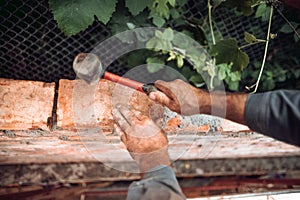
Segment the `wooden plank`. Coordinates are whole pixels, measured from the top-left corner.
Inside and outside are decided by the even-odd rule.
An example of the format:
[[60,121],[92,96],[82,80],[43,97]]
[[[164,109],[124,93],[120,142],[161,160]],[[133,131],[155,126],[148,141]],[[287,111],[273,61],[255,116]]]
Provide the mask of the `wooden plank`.
[[[29,131],[0,132],[0,180],[5,185],[17,183],[20,179],[24,183],[28,182],[42,183],[45,178],[54,183],[62,181],[67,182],[80,182],[83,178],[87,181],[100,180],[125,180],[138,178],[133,172],[138,168],[125,149],[116,133],[107,130],[102,132],[98,129],[90,130],[70,131],[64,130],[51,132]],[[185,177],[206,176],[243,175],[258,175],[274,173],[285,173],[300,172],[300,148],[280,142],[260,134],[252,133],[207,133],[189,134],[186,132],[177,132],[176,134],[170,133],[168,135],[170,141],[169,154],[174,162],[173,166],[178,176]],[[55,178],[52,174],[56,174]]]
[[[0,164],[14,164],[41,163],[92,162],[96,161],[105,162],[132,162],[131,158],[120,140],[119,136],[111,130],[97,129],[91,129],[89,130],[80,130],[76,131],[64,130],[57,130],[52,132],[38,131],[16,131],[12,132],[4,131],[0,132]],[[203,159],[215,159],[232,158],[236,159],[243,158],[254,158],[274,156],[289,156],[300,155],[300,148],[273,139],[256,133],[242,132],[244,133],[221,133],[217,132],[213,133],[198,133],[196,134],[183,131],[175,133],[168,133],[169,143],[169,151],[170,155],[173,160],[182,159],[180,160]]]
[[52,112],[54,96],[55,84],[53,83],[48,83],[32,81],[11,80],[7,79],[0,79],[0,129],[5,130],[19,130],[34,129],[39,128],[44,130],[48,129],[47,124],[48,118],[52,116]]

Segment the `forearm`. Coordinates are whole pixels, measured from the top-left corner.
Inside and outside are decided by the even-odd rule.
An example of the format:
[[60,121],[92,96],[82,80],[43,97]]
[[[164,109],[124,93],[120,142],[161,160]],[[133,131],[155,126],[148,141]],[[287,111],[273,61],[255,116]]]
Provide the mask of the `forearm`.
[[245,106],[248,95],[249,94],[237,93],[227,93],[226,96],[226,119],[228,119],[236,122],[242,124],[247,125],[245,118]]
[[199,110],[201,114],[207,114],[216,116],[228,119],[236,122],[242,124],[246,125],[246,121],[244,116],[245,106],[248,95],[249,94],[241,93],[234,93],[215,91],[209,93],[202,90],[199,90],[198,94],[198,98]]

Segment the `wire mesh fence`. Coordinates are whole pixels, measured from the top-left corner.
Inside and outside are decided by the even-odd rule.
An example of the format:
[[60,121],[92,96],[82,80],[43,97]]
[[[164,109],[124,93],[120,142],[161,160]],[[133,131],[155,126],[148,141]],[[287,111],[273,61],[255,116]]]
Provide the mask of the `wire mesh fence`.
[[[58,27],[49,8],[47,0],[9,0],[5,1],[0,1],[0,28],[1,32],[0,39],[0,77],[5,78],[32,80],[51,82],[64,78],[70,79],[74,79],[75,75],[72,68],[72,63],[75,56],[80,52],[89,52],[100,42],[112,35],[110,32],[101,22],[96,21],[86,30],[72,37],[68,37],[63,34]],[[241,43],[243,40],[245,30],[250,32],[253,27],[267,28],[266,24],[256,19],[242,16],[237,16],[231,11],[224,8],[215,10],[213,17],[218,28],[224,37],[232,37],[237,38]],[[201,19],[206,15],[207,11],[206,1],[191,0],[185,5],[187,11],[185,15],[188,19],[195,18]],[[251,60],[262,59],[263,47],[261,44],[244,50],[249,54]],[[126,61],[121,59],[116,61],[108,70],[118,74],[122,74],[126,72]],[[273,42],[272,46],[280,46],[288,52],[295,51],[292,40],[286,41],[283,37],[282,39]],[[279,16],[275,15],[272,28],[276,33],[284,22]],[[257,34],[258,37],[264,38],[267,36]],[[263,33],[262,31],[257,33]],[[112,46],[111,48],[117,48]]]

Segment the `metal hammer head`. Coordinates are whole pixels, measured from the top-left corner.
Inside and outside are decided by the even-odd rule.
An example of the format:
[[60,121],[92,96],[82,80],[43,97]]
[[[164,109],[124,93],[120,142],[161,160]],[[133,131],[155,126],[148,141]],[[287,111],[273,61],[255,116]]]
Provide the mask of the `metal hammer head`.
[[102,66],[100,60],[97,55],[90,53],[79,53],[75,58],[73,62],[73,68],[78,78],[82,79],[87,83],[91,85],[97,84],[99,81],[101,74],[102,70]]

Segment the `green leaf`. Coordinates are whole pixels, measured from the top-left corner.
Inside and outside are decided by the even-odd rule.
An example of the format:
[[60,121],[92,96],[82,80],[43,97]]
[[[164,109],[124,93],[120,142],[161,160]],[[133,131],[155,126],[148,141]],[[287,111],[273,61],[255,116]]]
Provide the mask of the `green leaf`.
[[265,71],[265,75],[270,78],[274,77],[273,76],[273,72],[271,71]]
[[150,0],[126,0],[125,3],[126,7],[128,8],[131,13],[131,14],[135,16],[141,12],[147,7],[150,5]]
[[177,0],[177,2],[176,2],[180,8],[181,7],[184,6],[187,2],[187,0]]
[[146,61],[147,61],[148,64],[153,63],[164,64],[164,60],[159,57],[148,57]]
[[140,49],[142,50],[138,50],[131,52],[127,55],[126,54],[127,60],[127,67],[131,68],[134,67],[144,64],[147,57],[149,57],[152,53],[151,51],[144,49]]
[[237,91],[239,87],[239,82],[241,79],[241,73],[239,71],[235,71],[233,72],[229,70],[227,72],[227,78],[226,76],[225,81],[227,84],[229,89],[233,91]]
[[166,51],[168,51],[165,53],[169,53],[167,52],[170,51],[172,49],[172,45],[170,41],[166,40],[162,40],[162,46],[161,50]]
[[163,33],[161,31],[157,30],[155,32],[155,37],[151,38],[146,44],[146,48],[151,49],[155,49],[153,50],[158,51],[162,50],[165,55],[164,51],[168,51],[166,53],[172,49],[172,44],[170,41],[173,37],[173,33],[172,29],[168,28],[170,29],[166,29]]
[[133,23],[129,22],[126,23],[126,24],[129,29],[131,30],[135,28],[135,25]]
[[150,73],[154,73],[159,71],[160,70],[164,68],[164,60],[160,59],[162,58],[154,57],[148,57],[146,61],[147,61],[147,69]]
[[168,0],[169,4],[173,7],[175,7],[176,3],[176,0]]
[[152,17],[152,23],[156,26],[160,28],[165,24],[165,19],[159,16],[156,16],[156,15]]
[[258,2],[260,0],[228,0],[224,2],[223,1],[223,5],[225,5],[231,8],[235,8],[239,11],[243,12],[244,15],[248,16],[252,14],[253,12],[252,6]]
[[153,35],[151,31],[150,32],[146,29],[147,30],[143,29],[135,29],[134,32],[136,37],[139,42],[145,42],[149,40],[149,39],[153,37]]
[[169,18],[169,9],[167,5],[167,0],[154,0],[151,7],[154,11],[155,10],[158,15],[167,19]]
[[153,38],[152,38],[147,42],[146,47],[146,48],[151,49],[155,49],[153,50],[158,51],[162,50],[164,45],[162,40],[159,39],[155,37]]
[[198,86],[200,85],[198,84],[203,84],[204,82],[204,81],[201,75],[197,74],[196,75],[192,75],[189,79],[189,81]]
[[217,65],[218,69],[218,77],[220,80],[224,80],[227,76],[228,71],[230,70],[230,66],[224,63]]
[[163,33],[161,31],[157,30],[155,30],[155,37],[160,38],[164,37],[163,36]]
[[182,33],[178,33],[180,32],[174,34],[174,39],[173,37],[172,43],[176,46],[183,49],[188,49],[190,46],[189,42],[186,39],[188,36]]
[[262,4],[260,5],[259,5],[257,9],[255,14],[255,18],[261,18],[262,21],[268,21],[270,13],[270,9],[269,6],[268,8],[266,4]]
[[270,77],[271,78],[268,78],[262,81],[262,86],[264,90],[271,90],[275,88],[275,84],[274,80]]
[[300,76],[300,69],[295,69],[297,70],[293,70],[293,74],[296,79],[298,79]]
[[[138,27],[142,26],[145,27],[150,26],[147,21],[148,21],[148,16],[143,13],[140,14],[135,17],[130,16],[132,15],[127,16],[126,10],[118,8],[119,9],[115,12],[114,12],[107,26],[111,31],[113,36],[114,35],[127,30],[133,27],[133,26]],[[139,41],[143,41],[142,37],[145,37],[144,35],[146,35],[145,40],[149,40],[149,36],[142,30],[138,29],[133,31],[135,32],[139,40]],[[119,38],[120,40],[125,42],[130,41],[126,43],[132,43],[134,39],[134,38],[131,33],[130,37],[126,38]]]
[[169,11],[168,3],[173,7],[175,7],[176,3],[176,0],[153,0],[152,4],[151,9],[155,10],[156,13],[161,17],[168,19],[170,14]]
[[93,23],[95,15],[101,22],[105,24],[107,23],[115,10],[115,7],[117,0],[91,0],[87,1],[81,0],[73,1],[75,0],[63,0],[65,1],[57,0],[49,0],[49,6],[54,16],[54,18],[57,22],[58,26],[66,35],[71,36],[76,34],[84,30]]
[[[289,24],[285,23],[287,24],[284,24],[280,30],[280,32],[287,33],[288,34],[289,33],[293,33],[294,31]],[[299,24],[294,22],[291,22],[292,26],[296,29]]]
[[233,91],[237,91],[239,88],[239,81],[231,81],[233,82],[228,83],[228,88]]
[[228,77],[229,77],[231,81],[240,81],[241,79],[241,73],[239,71],[236,71],[228,73]]
[[162,37],[164,40],[171,41],[173,40],[174,36],[173,30],[171,28],[167,28],[163,33]]
[[171,11],[169,11],[172,18],[173,19],[177,19],[181,17],[180,13],[176,10],[178,9],[173,8],[171,9],[169,10]]
[[247,32],[245,32],[244,40],[248,43],[251,43],[249,44],[256,42],[257,40],[257,38],[253,35]]
[[287,81],[286,80],[286,74],[285,73],[281,73],[276,77],[276,81],[281,82]]
[[280,32],[287,33],[292,33],[293,31],[293,29],[288,25],[290,24],[284,24],[280,30]]
[[210,49],[210,54],[216,58],[216,64],[227,63],[231,63],[232,61],[232,71],[241,70],[248,65],[249,61],[249,59],[248,55],[239,49],[238,45],[236,40],[232,38],[228,39],[222,40],[215,45]]

